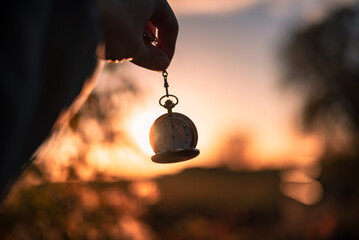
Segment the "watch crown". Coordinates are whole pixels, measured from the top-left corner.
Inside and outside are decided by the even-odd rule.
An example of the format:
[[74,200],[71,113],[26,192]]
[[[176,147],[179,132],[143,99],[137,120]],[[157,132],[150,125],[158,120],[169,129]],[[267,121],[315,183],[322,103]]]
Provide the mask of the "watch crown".
[[173,103],[172,100],[168,99],[168,101],[167,99],[164,105],[164,108],[166,108],[170,114],[172,112],[172,108],[174,108],[176,104]]
[[[160,98],[159,103],[162,107],[166,108],[171,115],[172,112],[172,108],[174,108],[178,103],[178,98],[174,95],[165,95]],[[165,98],[168,98],[167,100],[163,103],[162,104],[162,100]],[[174,102],[170,99],[169,98],[175,98],[175,102]]]

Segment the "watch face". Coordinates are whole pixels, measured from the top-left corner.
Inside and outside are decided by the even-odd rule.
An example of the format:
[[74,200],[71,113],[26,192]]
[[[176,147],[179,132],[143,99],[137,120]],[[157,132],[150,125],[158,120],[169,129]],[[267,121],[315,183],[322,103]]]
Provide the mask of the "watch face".
[[156,121],[151,129],[150,137],[150,141],[153,149],[156,153],[168,151],[176,151],[195,147],[197,135],[196,137],[197,131],[193,129],[194,125],[192,126],[193,123],[187,118],[183,118],[179,116],[173,116],[161,117]]

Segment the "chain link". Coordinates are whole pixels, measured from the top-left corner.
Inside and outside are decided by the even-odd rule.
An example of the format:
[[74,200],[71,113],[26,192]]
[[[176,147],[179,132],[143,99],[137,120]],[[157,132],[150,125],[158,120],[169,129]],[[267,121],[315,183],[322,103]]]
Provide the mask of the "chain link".
[[162,73],[162,75],[164,78],[164,86],[166,90],[166,96],[168,97],[169,96],[169,92],[168,91],[169,85],[167,81],[167,78],[168,74],[166,70],[165,69]]
[[[163,107],[167,109],[169,113],[172,113],[172,108],[174,108],[178,103],[178,99],[175,95],[169,94],[168,87],[169,89],[169,83],[168,85],[167,78],[168,74],[166,70],[165,69],[162,73],[162,75],[164,79],[164,86],[166,90],[166,95],[162,96],[159,101],[159,104]],[[170,99],[169,99],[164,103],[162,103],[162,100],[166,98],[174,98],[175,102],[173,103],[174,102]]]

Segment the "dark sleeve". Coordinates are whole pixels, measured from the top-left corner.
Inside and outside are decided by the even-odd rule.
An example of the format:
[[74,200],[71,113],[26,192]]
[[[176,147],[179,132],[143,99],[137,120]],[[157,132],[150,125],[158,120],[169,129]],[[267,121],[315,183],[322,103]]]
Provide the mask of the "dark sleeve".
[[101,39],[101,32],[97,12],[90,0],[43,0],[41,1],[6,1],[2,6],[0,12],[2,37],[0,39],[0,93],[2,114],[0,127],[1,131],[0,164],[0,198],[11,181],[17,177],[28,164],[32,154],[49,133],[53,124],[61,111],[68,106],[79,93],[85,80],[92,74],[96,65],[96,48]]

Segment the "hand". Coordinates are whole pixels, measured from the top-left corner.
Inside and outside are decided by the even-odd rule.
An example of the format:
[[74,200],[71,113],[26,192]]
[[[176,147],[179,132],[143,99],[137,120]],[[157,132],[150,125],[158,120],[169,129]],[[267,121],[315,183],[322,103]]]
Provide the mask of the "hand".
[[[166,0],[96,0],[97,7],[99,8],[101,23],[106,47],[106,59],[117,60],[132,58],[134,63],[140,66],[153,70],[165,70],[169,65],[174,53],[176,41],[178,33],[178,22],[171,8]],[[144,31],[152,24],[158,29],[158,45],[154,46],[143,38]]]

